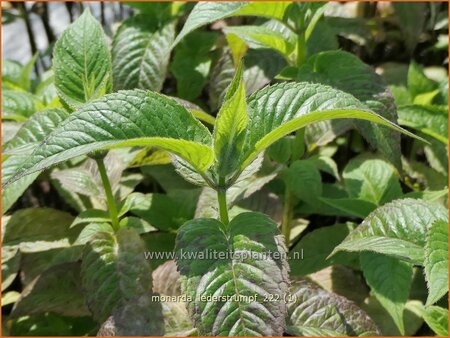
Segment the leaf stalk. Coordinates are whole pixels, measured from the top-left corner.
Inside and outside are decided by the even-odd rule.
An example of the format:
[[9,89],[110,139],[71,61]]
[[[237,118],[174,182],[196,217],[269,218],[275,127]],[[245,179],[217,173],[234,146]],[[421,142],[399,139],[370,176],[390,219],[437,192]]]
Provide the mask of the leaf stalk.
[[96,161],[101,178],[107,200],[108,209],[111,218],[112,226],[116,232],[119,228],[119,221],[117,207],[114,198],[109,178],[107,174],[103,159],[101,158],[96,158],[95,161]]
[[228,210],[227,206],[226,197],[226,189],[220,188],[217,191],[218,198],[219,208],[220,219],[223,224],[227,225],[229,222]]

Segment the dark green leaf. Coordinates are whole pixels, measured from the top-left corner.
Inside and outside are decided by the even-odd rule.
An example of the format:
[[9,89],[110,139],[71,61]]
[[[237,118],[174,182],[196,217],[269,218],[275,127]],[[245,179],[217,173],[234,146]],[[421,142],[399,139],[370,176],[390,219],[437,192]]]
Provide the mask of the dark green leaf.
[[114,37],[112,49],[114,89],[134,89],[136,88],[160,91],[166,76],[168,63],[170,58],[171,46],[175,33],[175,22],[171,21],[157,22],[159,21],[149,19],[146,14],[138,14],[123,22]]
[[332,251],[349,233],[354,228],[347,224],[337,224],[320,228],[306,234],[295,246],[289,253],[291,271],[291,275],[296,276],[305,276],[309,274],[320,270],[328,266],[335,264],[345,264],[357,261],[357,255],[350,253],[340,253],[328,259],[327,258]]
[[[93,315],[99,322],[104,322],[112,315],[119,335],[126,333],[136,335],[161,335],[164,330],[162,322],[161,304],[152,299],[152,290],[151,269],[149,264],[144,257],[144,245],[135,230],[122,228],[116,234],[100,233],[88,244],[84,251],[81,271],[83,288],[86,292],[87,304]],[[134,328],[129,327],[133,322]]]
[[[302,81],[310,81],[330,85],[335,88],[352,95],[365,104],[373,111],[395,124],[397,116],[394,100],[381,77],[371,68],[354,55],[343,51],[329,51],[312,56],[305,65],[298,70],[298,78]],[[400,159],[400,135],[392,130],[376,124],[363,121],[354,121],[361,133],[371,144],[382,152],[397,168],[401,168]]]
[[[193,300],[187,306],[199,334],[220,335],[282,335],[284,328],[286,309],[284,298],[287,288],[287,268],[281,238],[276,224],[265,215],[256,213],[244,213],[237,216],[226,226],[213,219],[198,219],[185,223],[178,231],[176,248],[178,269],[185,276],[184,290]],[[223,300],[205,300],[199,296],[223,296]],[[214,252],[215,249],[216,255],[206,256],[202,259],[198,256]],[[244,298],[252,295],[254,299]]]
[[375,253],[367,252],[361,253],[361,266],[367,283],[381,304],[388,312],[392,317],[401,334],[405,335],[405,329],[403,315],[411,287],[413,272],[411,264],[399,260],[395,258]]
[[288,331],[293,327],[293,333],[300,332],[306,334],[322,334],[322,329],[327,335],[344,336],[374,336],[380,334],[376,326],[367,314],[352,302],[341,296],[331,293],[319,288],[318,286],[305,280],[301,280],[293,283],[291,287],[291,294],[289,298],[288,311],[290,325]]
[[85,304],[85,300],[82,293],[80,283],[80,267],[79,263],[68,263],[56,266],[46,271],[39,276],[23,290],[22,294],[14,307],[11,315],[14,317],[37,314],[42,314],[47,312],[76,317],[88,316],[90,313]]

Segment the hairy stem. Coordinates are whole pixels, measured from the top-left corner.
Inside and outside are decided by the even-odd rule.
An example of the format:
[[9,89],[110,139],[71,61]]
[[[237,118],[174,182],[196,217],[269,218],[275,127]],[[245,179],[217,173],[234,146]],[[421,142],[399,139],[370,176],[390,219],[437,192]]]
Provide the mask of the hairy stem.
[[226,199],[226,189],[219,188],[217,191],[218,197],[219,207],[220,219],[223,224],[227,225],[229,222],[228,211]]
[[107,200],[108,209],[111,219],[112,225],[115,230],[119,230],[119,224],[118,213],[111,186],[106,170],[104,163],[102,159],[97,158],[96,161],[99,171]]
[[291,229],[290,227],[293,214],[293,197],[292,193],[288,187],[286,186],[284,199],[283,212],[281,227],[281,232],[285,239],[286,246],[289,248],[290,238],[290,233]]

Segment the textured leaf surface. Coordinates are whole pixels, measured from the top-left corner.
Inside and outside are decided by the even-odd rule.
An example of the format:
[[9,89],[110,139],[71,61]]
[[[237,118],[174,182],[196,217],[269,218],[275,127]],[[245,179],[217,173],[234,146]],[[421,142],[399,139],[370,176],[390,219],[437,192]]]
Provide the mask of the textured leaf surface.
[[122,228],[115,235],[108,233],[100,233],[86,246],[83,255],[81,274],[82,278],[82,283],[88,306],[94,317],[100,322],[104,322],[112,314],[119,334],[124,334],[123,329],[129,328],[130,323],[134,323],[133,335],[161,335],[163,331],[161,307],[160,303],[152,300],[152,290],[151,269],[149,263],[144,257],[144,245],[139,236],[133,229]]
[[[3,146],[3,151],[14,153],[15,149],[19,149],[26,148],[27,151],[30,151],[64,120],[69,115],[61,109],[50,109],[32,115],[22,126],[12,139]],[[34,174],[23,178],[15,182],[2,190],[2,213],[5,213],[22,194],[29,185],[34,181],[38,174]],[[2,166],[2,184],[11,178],[14,173],[25,163],[29,156],[19,154],[16,156],[11,156],[3,161]]]
[[[330,51],[318,54],[314,56],[303,66],[298,70],[298,78],[302,81],[310,81],[329,85],[352,95],[362,102],[375,112],[390,121],[395,123],[397,120],[397,115],[394,100],[380,76],[376,74],[374,70],[365,64],[357,57],[349,53],[341,51]],[[400,135],[392,130],[376,124],[363,121],[354,121],[361,133],[369,142],[373,146],[380,150],[397,168],[401,168],[400,159]]]
[[26,120],[30,116],[42,108],[42,104],[31,94],[27,92],[18,91],[12,90],[2,90],[2,119],[8,119],[22,122]]
[[362,335],[371,336],[379,335],[378,329],[368,315],[352,302],[341,296],[326,291],[320,288],[316,285],[305,280],[300,280],[293,283],[290,289],[291,291],[290,300],[288,305],[289,327],[293,327],[293,333],[300,332],[306,334],[329,333],[325,335],[341,336],[345,335],[354,336],[358,336]]
[[3,146],[3,151],[7,151],[19,147],[32,144],[35,145],[42,140],[66,118],[70,115],[65,110],[59,109],[50,109],[35,113],[21,127],[12,139],[8,143]]
[[435,138],[444,144],[448,144],[448,110],[444,108],[440,108],[436,106],[430,106],[411,105],[402,107],[398,109],[399,118],[399,124],[409,127],[411,127]]
[[427,233],[425,247],[425,274],[428,286],[429,292],[427,301],[427,305],[434,304],[448,292],[448,221],[438,220],[433,222]]
[[110,91],[111,87],[111,59],[108,46],[101,26],[91,14],[89,10],[85,10],[83,14],[72,24],[65,30],[55,45],[53,55],[53,68],[55,76],[55,84],[59,95],[67,104],[74,108],[99,97]]
[[14,306],[11,316],[16,317],[50,312],[68,316],[89,316],[90,313],[86,306],[79,281],[80,277],[80,268],[79,263],[69,263],[56,266],[46,271],[38,277],[22,291],[22,295]]
[[[282,335],[284,328],[286,309],[284,298],[287,291],[287,268],[285,258],[268,255],[269,251],[283,255],[285,251],[276,224],[265,215],[256,213],[244,213],[237,216],[226,226],[213,219],[198,219],[185,223],[178,231],[176,247],[178,269],[184,277],[183,289],[193,300],[188,305],[188,309],[194,322],[194,326],[199,329],[199,334],[218,335]],[[191,255],[207,254],[216,250],[216,254],[202,259]],[[214,300],[203,297],[214,296],[224,297]]]
[[33,153],[20,171],[15,175],[14,179],[18,179],[24,175],[41,170],[60,162],[97,150],[109,147],[153,145],[171,151],[184,158],[200,171],[204,171],[210,164],[213,158],[213,153],[210,147],[211,137],[207,129],[190,114],[186,109],[167,97],[154,93],[141,90],[132,90],[107,95],[102,98],[84,106],[74,113],[56,128]]
[[242,16],[246,15],[251,16],[261,16],[270,18],[283,19],[286,9],[291,3],[283,2],[267,2],[263,4],[255,2],[222,2],[218,3],[214,2],[199,2],[194,8],[187,19],[183,28],[175,40],[174,44],[176,44],[184,38],[188,34],[194,30],[202,26],[227,17],[234,16]]
[[412,265],[389,256],[364,251],[361,255],[361,267],[363,271],[365,279],[367,283],[381,304],[388,312],[392,317],[401,334],[405,334],[404,320],[403,315],[408,298],[411,286],[413,274]]
[[426,322],[430,327],[438,336],[442,336],[444,337],[448,336],[448,316],[449,318],[448,310],[441,307],[435,306],[430,306],[425,309],[424,318]]
[[402,196],[402,192],[397,172],[395,168],[387,162],[381,159],[371,158],[356,158],[349,161],[344,170],[343,175],[345,186],[351,198],[358,198],[372,203],[376,205],[382,205]]
[[114,87],[116,90],[121,89],[133,89],[137,88],[157,91],[161,90],[164,81],[166,76],[168,63],[170,58],[171,46],[175,33],[175,23],[167,21],[161,22],[149,19],[145,14],[138,14],[123,22],[114,37],[112,49]]
[[228,174],[232,174],[238,165],[238,161],[239,155],[242,149],[243,139],[248,122],[246,96],[244,85],[242,78],[242,63],[238,69],[235,76],[228,89],[221,108],[217,116],[214,132],[214,146],[218,168],[217,171],[224,180]]
[[447,218],[447,210],[439,204],[420,200],[407,198],[394,201],[378,208],[367,217],[356,229],[352,231],[340,245],[336,247],[333,253],[341,250],[350,251],[372,251],[396,257],[416,264],[423,265],[424,254],[423,249],[425,245],[425,235],[429,224],[436,220]]
[[398,130],[403,130],[386,119],[368,110],[368,108],[351,95],[324,85],[304,82],[294,83],[283,83],[267,87],[255,93],[248,99],[249,119],[249,127],[246,136],[242,158],[242,167],[244,167],[255,158],[258,153],[282,137],[294,131],[311,123],[330,119],[345,118],[357,118],[379,123]]

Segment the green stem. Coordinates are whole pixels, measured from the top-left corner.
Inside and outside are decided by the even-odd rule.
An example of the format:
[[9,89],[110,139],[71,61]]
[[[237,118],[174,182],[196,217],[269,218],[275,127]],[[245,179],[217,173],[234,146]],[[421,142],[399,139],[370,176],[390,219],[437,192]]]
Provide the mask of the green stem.
[[298,33],[297,48],[297,67],[299,67],[305,63],[306,59],[306,43],[305,34],[304,32],[300,32]]
[[106,170],[103,159],[96,158],[95,160],[97,164],[101,178],[107,200],[107,203],[112,224],[113,228],[117,231],[119,228],[119,224],[118,213],[111,186]]
[[220,219],[223,224],[227,225],[229,222],[227,205],[226,198],[226,189],[219,188],[217,191],[218,197],[219,207]]
[[282,234],[285,238],[285,242],[287,247],[289,248],[290,238],[290,234],[291,228],[290,228],[293,212],[293,197],[292,193],[288,187],[286,186],[284,199],[283,212],[281,227],[281,230]]
[[305,140],[304,142],[305,136],[305,128],[301,128],[296,131],[295,136],[292,152],[291,161],[294,161],[299,159],[304,155],[305,151]]

